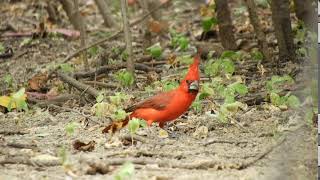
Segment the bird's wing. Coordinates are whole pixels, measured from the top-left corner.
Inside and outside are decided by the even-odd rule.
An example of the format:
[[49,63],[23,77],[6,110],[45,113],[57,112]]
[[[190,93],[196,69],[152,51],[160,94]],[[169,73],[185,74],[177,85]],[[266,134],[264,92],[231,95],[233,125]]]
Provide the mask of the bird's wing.
[[124,110],[127,112],[132,112],[136,110],[136,109],[151,108],[158,110],[162,110],[166,108],[166,107],[172,99],[174,97],[175,91],[171,91],[169,92],[165,92],[149,98],[145,100],[131,106]]

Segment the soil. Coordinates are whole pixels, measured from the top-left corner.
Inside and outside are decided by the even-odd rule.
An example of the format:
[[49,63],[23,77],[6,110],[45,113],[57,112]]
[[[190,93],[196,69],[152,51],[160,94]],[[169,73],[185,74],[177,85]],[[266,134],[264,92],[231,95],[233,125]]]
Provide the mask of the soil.
[[[266,102],[257,105],[253,105],[241,110],[234,115],[234,120],[229,123],[220,122],[216,115],[210,111],[199,114],[191,111],[187,115],[167,124],[166,129],[169,133],[168,137],[158,134],[162,131],[157,125],[144,129],[139,129],[133,143],[127,138],[129,134],[127,127],[112,136],[100,133],[107,121],[92,115],[86,118],[93,104],[84,105],[74,100],[59,108],[51,106],[44,108],[31,103],[29,112],[12,112],[0,113],[0,179],[114,179],[122,162],[130,161],[134,163],[135,170],[132,179],[153,179],[157,180],[174,179],[237,179],[241,180],[262,179],[315,179],[317,174],[317,129],[304,120],[304,109],[292,110],[277,108]],[[71,52],[79,48],[79,40],[69,40],[65,38],[37,38],[31,45],[20,46],[24,38],[16,37],[2,37],[1,41],[5,47],[11,47],[15,53],[14,57],[9,59],[0,59],[0,77],[10,73],[14,78],[15,85],[22,86],[32,77],[39,72],[49,69],[52,64],[58,63]],[[0,28],[10,23],[20,30],[27,29],[34,29],[32,22],[38,22],[31,14],[37,14],[41,9],[31,0],[15,2],[0,2]],[[239,69],[247,65],[242,63],[237,69],[239,74],[245,72],[250,88],[271,77],[273,73],[272,67],[266,65],[266,73],[263,77],[250,75],[250,70]],[[185,18],[196,12],[197,3],[189,2],[179,9],[180,14],[174,17],[178,24],[184,22]],[[103,26],[101,17],[96,17],[97,9],[90,9],[88,18],[88,26],[91,32]],[[95,140],[93,151],[78,151],[72,145],[77,140],[86,143]],[[76,122],[75,131],[71,134],[66,133],[66,125],[71,122]],[[192,25],[198,15],[184,23],[195,29],[201,25]],[[66,28],[71,28],[65,16],[61,24]],[[71,62],[75,64],[76,69],[80,71],[83,67],[75,63],[79,61],[75,58]],[[133,96],[139,96],[142,90],[138,88],[132,91]],[[4,95],[8,89],[1,83],[1,91]],[[94,42],[99,38],[89,35],[89,41]],[[165,76],[174,72],[171,70],[160,75]],[[164,13],[167,18],[173,11],[168,12]],[[75,94],[82,94],[74,90],[69,90]],[[95,63],[93,57],[89,63]],[[115,44],[121,42],[120,37]],[[237,6],[233,1],[232,5]]]

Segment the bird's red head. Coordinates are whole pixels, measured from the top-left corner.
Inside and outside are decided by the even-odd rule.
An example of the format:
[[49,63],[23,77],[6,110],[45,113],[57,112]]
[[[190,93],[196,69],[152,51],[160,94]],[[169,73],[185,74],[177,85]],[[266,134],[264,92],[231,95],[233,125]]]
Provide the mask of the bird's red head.
[[194,57],[194,61],[190,66],[188,72],[184,79],[182,81],[180,86],[188,92],[192,92],[193,94],[197,94],[197,93],[199,89],[199,85],[200,75],[199,71],[200,57],[200,53],[199,53]]

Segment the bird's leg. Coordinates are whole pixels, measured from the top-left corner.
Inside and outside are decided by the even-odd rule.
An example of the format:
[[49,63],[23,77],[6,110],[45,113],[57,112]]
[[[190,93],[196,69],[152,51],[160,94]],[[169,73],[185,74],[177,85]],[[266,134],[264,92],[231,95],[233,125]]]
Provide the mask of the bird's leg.
[[153,121],[154,120],[148,120],[147,123],[148,127],[147,128],[148,134],[151,135],[152,133],[151,128]]

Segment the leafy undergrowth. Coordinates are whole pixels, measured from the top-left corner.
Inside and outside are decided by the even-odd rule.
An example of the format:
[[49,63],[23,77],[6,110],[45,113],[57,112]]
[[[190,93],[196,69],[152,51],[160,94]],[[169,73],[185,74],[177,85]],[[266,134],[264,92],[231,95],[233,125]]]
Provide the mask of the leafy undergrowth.
[[[10,179],[23,176],[29,177],[55,179],[70,177],[77,179],[105,178],[118,179],[189,179],[258,179],[275,176],[283,151],[292,158],[284,168],[289,172],[298,172],[287,176],[312,179],[316,173],[312,166],[315,162],[315,151],[308,152],[316,146],[314,116],[317,112],[316,101],[316,82],[306,83],[304,73],[296,74],[295,72],[303,71],[301,65],[314,56],[312,49],[308,48],[307,44],[314,39],[314,35],[306,30],[302,24],[295,22],[295,42],[298,48],[297,55],[302,60],[300,65],[289,62],[267,62],[257,48],[244,47],[237,51],[220,50],[211,45],[217,42],[216,37],[199,42],[197,37],[217,31],[217,21],[212,6],[202,7],[195,2],[176,1],[163,15],[163,19],[173,24],[166,27],[154,22],[149,27],[153,37],[151,44],[143,50],[140,41],[144,35],[133,27],[136,62],[147,56],[147,61],[140,64],[149,67],[150,71],[137,70],[135,76],[118,65],[125,63],[129,55],[124,51],[121,37],[108,46],[97,46],[89,49],[87,53],[91,70],[98,68],[101,63],[110,69],[105,74],[87,78],[78,78],[78,81],[89,85],[99,91],[99,95],[94,99],[87,95],[85,91],[77,91],[49,72],[56,68],[65,74],[74,75],[83,71],[82,59],[76,56],[68,62],[60,61],[80,46],[78,40],[69,40],[60,34],[49,33],[48,37],[6,38],[0,44],[0,53],[4,52],[6,47],[12,48],[19,56],[0,63],[1,90],[0,103],[0,143],[4,145],[0,153],[0,165],[5,164],[0,171],[0,178]],[[112,121],[117,121],[119,126],[124,126],[120,123],[127,115],[124,109],[136,102],[162,91],[169,91],[179,86],[179,80],[183,78],[199,43],[211,49],[201,61],[201,89],[196,99],[188,111],[175,121],[167,123],[165,132],[155,124],[148,129],[144,120],[134,119],[119,132],[114,135],[100,133],[102,129]],[[19,20],[20,17],[9,11],[9,6],[17,12],[25,12],[25,18],[38,18],[27,10],[27,1],[10,4],[2,3],[0,21],[5,23],[5,18],[12,15],[14,22],[30,31],[35,30]],[[88,40],[94,42],[112,33],[101,30],[92,9],[93,4],[85,4],[83,10],[90,26]],[[236,17],[236,37],[241,37],[241,33],[253,33],[251,27],[242,21],[248,20],[244,6],[233,2],[231,6]],[[240,168],[265,153],[285,137],[286,141],[265,157],[245,168]],[[260,13],[264,14],[262,20],[267,23],[271,19],[268,6],[264,1],[259,1]],[[40,7],[30,5],[37,14]],[[57,101],[63,95],[68,96],[67,100]],[[140,13],[131,11],[134,17],[139,17]],[[301,164],[298,170],[291,164]],[[249,47],[257,42],[249,40]],[[297,147],[287,150],[299,143],[301,148]],[[62,22],[68,22],[66,18],[62,18]],[[302,135],[296,138],[295,133]],[[113,7],[118,7],[116,1]],[[275,38],[271,35],[271,42]]]

